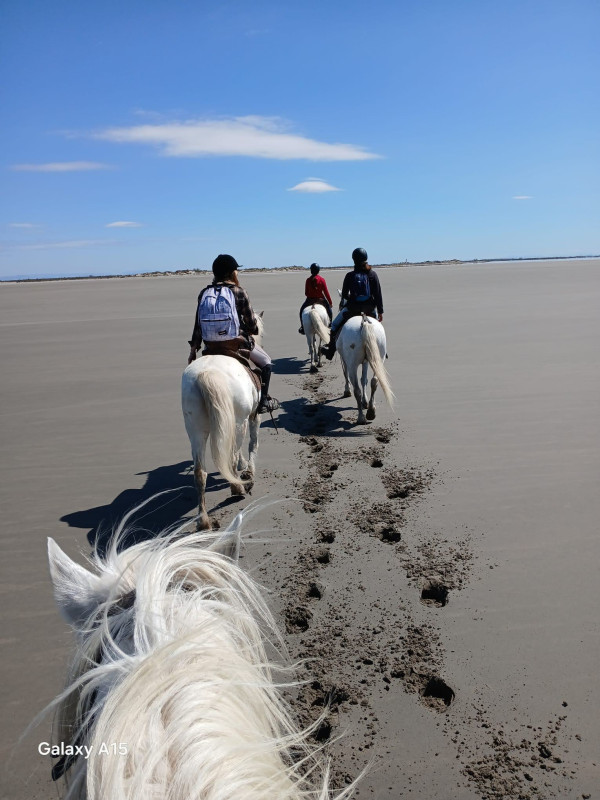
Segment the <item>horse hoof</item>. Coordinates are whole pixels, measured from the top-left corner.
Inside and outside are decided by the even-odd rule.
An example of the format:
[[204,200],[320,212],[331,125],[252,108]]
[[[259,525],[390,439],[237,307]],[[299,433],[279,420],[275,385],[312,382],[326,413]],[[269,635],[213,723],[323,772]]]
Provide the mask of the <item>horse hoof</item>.
[[254,484],[254,480],[250,480],[245,483],[245,492],[250,495],[252,491]]
[[244,470],[240,475],[240,479],[245,482],[252,482],[252,486],[253,484],[253,473],[248,470]]
[[364,417],[360,418],[360,416],[357,421],[357,424],[360,425],[366,425],[367,423],[367,419]]
[[200,532],[208,530],[211,530],[211,524],[208,515],[202,515],[197,519],[196,526],[196,532]]
[[316,366],[313,363],[310,368],[310,373],[316,373],[318,371]]
[[366,415],[366,420],[371,420],[375,419],[376,415],[375,410],[374,408],[368,408]]
[[351,395],[351,391],[349,390],[345,390],[343,396],[345,398],[350,397]]
[[245,494],[244,488],[245,490],[244,484],[238,483],[240,484],[231,484],[230,487],[231,496],[243,498]]

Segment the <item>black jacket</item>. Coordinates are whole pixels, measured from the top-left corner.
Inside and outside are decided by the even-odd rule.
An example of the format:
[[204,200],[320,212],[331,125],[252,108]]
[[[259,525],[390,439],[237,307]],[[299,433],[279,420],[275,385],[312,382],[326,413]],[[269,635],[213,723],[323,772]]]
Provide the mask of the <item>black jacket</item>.
[[342,298],[347,301],[347,307],[352,311],[364,311],[369,313],[376,309],[379,315],[383,315],[383,305],[381,288],[378,276],[372,268],[368,272],[371,298],[367,301],[359,303],[353,300],[350,295],[352,286],[354,273],[361,270],[355,269],[347,273],[344,278],[342,293]]

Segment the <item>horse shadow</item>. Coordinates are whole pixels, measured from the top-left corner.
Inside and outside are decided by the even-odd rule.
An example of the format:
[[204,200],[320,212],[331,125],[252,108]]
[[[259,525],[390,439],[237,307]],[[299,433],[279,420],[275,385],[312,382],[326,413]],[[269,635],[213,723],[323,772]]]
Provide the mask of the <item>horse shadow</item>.
[[299,359],[296,357],[285,357],[276,359],[272,360],[273,368],[273,373],[279,375],[294,375],[299,374],[306,365],[306,359]]
[[[311,402],[303,397],[281,402],[281,408],[274,421],[268,418],[262,422],[261,427],[266,428],[282,428],[291,433],[302,436],[312,435],[336,437],[350,437],[354,438],[363,436],[368,433],[368,426],[357,426],[352,422],[342,417],[342,410],[350,410],[350,408],[340,409],[332,404],[337,399],[329,400],[318,403]],[[353,405],[351,410],[356,410]]]
[[[147,475],[144,487],[124,490],[108,504],[69,513],[59,519],[71,527],[88,529],[87,538],[89,543],[101,556],[105,555],[112,541],[115,529],[127,513],[144,503],[146,504],[129,519],[127,532],[120,541],[119,550],[123,550],[139,542],[157,537],[161,532],[173,528],[192,512],[197,513],[197,493],[195,488],[191,460],[186,460],[172,465],[162,466],[136,475]],[[224,488],[228,485],[218,473],[210,473],[207,480],[207,491],[213,491]],[[170,492],[158,496],[162,492]]]

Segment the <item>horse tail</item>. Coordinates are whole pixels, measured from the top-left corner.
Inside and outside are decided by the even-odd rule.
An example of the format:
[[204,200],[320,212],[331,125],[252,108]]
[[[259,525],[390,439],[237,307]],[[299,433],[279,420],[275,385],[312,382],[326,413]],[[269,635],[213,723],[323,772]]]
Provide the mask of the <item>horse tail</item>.
[[372,370],[380,385],[386,399],[392,408],[395,396],[391,388],[389,377],[380,353],[376,336],[373,325],[369,319],[363,316],[363,322],[361,328],[361,335],[365,349],[366,357]]
[[315,306],[314,305],[310,308],[309,315],[313,329],[322,341],[328,344],[330,340],[330,334],[329,330],[325,325],[319,315]]
[[196,382],[209,419],[209,435],[212,458],[216,467],[226,481],[231,484],[240,485],[240,479],[236,473],[235,462],[236,427],[234,408],[226,376],[216,371],[205,370],[198,374]]

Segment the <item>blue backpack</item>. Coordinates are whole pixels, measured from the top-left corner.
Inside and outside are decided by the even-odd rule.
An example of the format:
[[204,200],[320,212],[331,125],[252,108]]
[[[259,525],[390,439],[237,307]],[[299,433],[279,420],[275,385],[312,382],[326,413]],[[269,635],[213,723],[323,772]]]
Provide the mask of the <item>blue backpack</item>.
[[369,277],[368,273],[363,271],[361,272],[355,271],[353,274],[350,289],[350,296],[353,301],[358,302],[365,302],[371,299],[371,293]]
[[232,290],[225,286],[210,286],[203,293],[198,312],[198,319],[201,329],[202,339],[207,342],[230,340],[239,336],[240,327],[235,298]]

